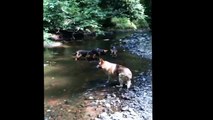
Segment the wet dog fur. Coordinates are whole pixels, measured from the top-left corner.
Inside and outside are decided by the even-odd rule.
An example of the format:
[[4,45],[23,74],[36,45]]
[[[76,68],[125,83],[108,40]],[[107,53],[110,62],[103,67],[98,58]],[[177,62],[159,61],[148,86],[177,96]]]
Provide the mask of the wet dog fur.
[[88,60],[95,60],[95,59],[100,57],[102,55],[106,55],[106,54],[108,50],[97,48],[96,49],[90,50],[79,50],[75,52],[73,58],[75,58],[76,61],[82,58]]
[[112,63],[108,61],[106,61],[101,58],[100,57],[98,65],[95,67],[103,69],[108,76],[108,81],[109,81],[112,75],[116,75],[118,78],[118,82],[119,80],[120,85],[116,85],[116,87],[123,87],[123,84],[126,84],[127,85],[127,89],[129,89],[131,85],[132,73],[129,68],[126,67],[115,63]]
[[111,54],[109,54],[113,57],[117,57],[117,50],[115,46],[112,46],[110,49]]

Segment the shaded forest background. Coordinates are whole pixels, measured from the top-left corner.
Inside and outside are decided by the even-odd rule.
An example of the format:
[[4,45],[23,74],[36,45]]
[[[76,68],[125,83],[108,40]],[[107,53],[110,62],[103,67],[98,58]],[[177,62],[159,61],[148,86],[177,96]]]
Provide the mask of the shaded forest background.
[[56,33],[60,31],[70,31],[74,32],[80,30],[84,32],[102,34],[104,34],[104,31],[108,31],[114,29],[122,29],[120,30],[132,29],[137,30],[135,29],[151,28],[151,0],[44,0],[43,5],[43,12],[44,40],[48,40],[48,33]]

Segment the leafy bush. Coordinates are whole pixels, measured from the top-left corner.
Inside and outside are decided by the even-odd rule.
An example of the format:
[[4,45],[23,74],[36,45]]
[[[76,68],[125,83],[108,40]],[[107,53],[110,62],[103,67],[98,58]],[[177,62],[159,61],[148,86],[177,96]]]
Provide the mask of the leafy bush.
[[44,38],[43,36],[44,41],[50,40],[49,39],[50,34],[45,31],[43,31],[43,34]]
[[44,29],[48,31],[49,30],[55,30],[64,29],[62,30],[74,29],[75,27],[79,27],[83,29],[90,29],[90,31],[97,32],[101,33],[103,28],[103,24],[105,28],[106,26],[105,25],[111,25],[110,23],[108,24],[104,23],[110,19],[112,23],[116,24],[116,28],[123,28],[121,29],[130,28],[135,29],[139,27],[144,27],[146,23],[147,15],[145,15],[145,9],[141,3],[140,0],[44,0],[43,5],[43,21]]
[[145,28],[149,27],[149,25],[145,19],[137,19],[139,20],[134,20],[133,22],[137,27],[138,28]]
[[[148,25],[146,20],[148,16],[146,15],[145,14],[145,7],[141,4],[140,0],[102,0],[101,4],[100,5],[104,10],[108,11],[107,18],[108,18],[112,17],[110,18],[115,19],[111,21],[113,22],[114,20],[114,24],[116,20],[116,27],[125,29],[126,28],[140,28],[147,27]],[[120,23],[114,18],[119,18]],[[123,20],[123,23],[121,19],[125,19],[127,20]],[[111,10],[111,14],[110,12]],[[132,22],[133,21],[135,22]]]
[[96,30],[101,28],[101,24],[98,23],[98,20],[104,19],[105,15],[105,14],[101,12],[101,8],[98,7],[99,0],[82,0],[84,1],[76,0],[65,0],[61,1],[55,0],[44,0],[44,27],[45,27],[52,30],[53,29],[74,29],[76,26],[81,28],[85,28],[88,27],[93,29],[91,30]]
[[122,29],[137,29],[136,25],[132,22],[131,22],[129,18],[123,17],[125,18],[120,18],[114,17],[114,19],[113,17],[111,21],[113,21],[111,22],[115,24],[115,28]]
[[64,0],[60,1],[56,0],[44,0],[43,4],[44,8],[44,16],[43,14],[44,22],[44,27],[50,29],[50,30],[57,29],[70,29],[75,22],[76,21],[72,18],[75,18],[75,16],[80,16],[80,9],[77,7],[78,3],[74,0]]

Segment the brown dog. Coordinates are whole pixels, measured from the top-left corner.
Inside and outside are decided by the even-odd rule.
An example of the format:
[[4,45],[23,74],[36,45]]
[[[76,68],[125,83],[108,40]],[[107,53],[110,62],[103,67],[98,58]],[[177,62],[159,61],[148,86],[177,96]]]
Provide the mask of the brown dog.
[[113,75],[119,76],[118,77],[118,78],[120,85],[115,85],[118,87],[123,87],[123,84],[126,84],[127,85],[127,89],[129,89],[131,85],[132,73],[129,68],[123,66],[118,64],[109,62],[104,60],[101,57],[99,60],[99,64],[95,67],[103,69],[106,73],[108,76],[108,81],[110,80],[110,76]]

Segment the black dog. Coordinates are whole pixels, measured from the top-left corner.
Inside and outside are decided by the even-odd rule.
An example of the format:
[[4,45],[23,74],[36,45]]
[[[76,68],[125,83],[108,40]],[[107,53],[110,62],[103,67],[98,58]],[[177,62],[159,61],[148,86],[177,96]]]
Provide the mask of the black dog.
[[111,54],[113,57],[117,57],[117,53],[118,51],[115,46],[113,46],[110,48]]
[[87,60],[94,60],[98,58],[103,55],[107,55],[106,54],[108,50],[97,48],[96,49],[90,50],[80,50],[76,51],[76,54],[75,52],[74,57],[76,61],[80,59],[81,58],[83,58]]
[[79,50],[75,52],[73,57],[74,57],[76,61],[80,59],[81,58],[87,59],[85,58],[89,57],[89,55],[90,51],[88,50]]
[[107,55],[106,54],[108,50],[104,49],[97,48],[92,50],[91,49],[91,53],[94,55],[99,57],[103,55]]

